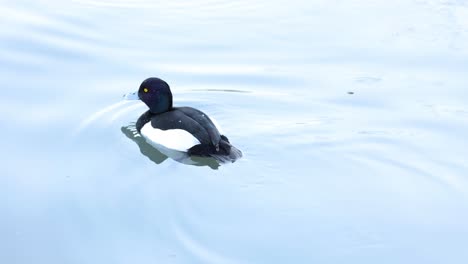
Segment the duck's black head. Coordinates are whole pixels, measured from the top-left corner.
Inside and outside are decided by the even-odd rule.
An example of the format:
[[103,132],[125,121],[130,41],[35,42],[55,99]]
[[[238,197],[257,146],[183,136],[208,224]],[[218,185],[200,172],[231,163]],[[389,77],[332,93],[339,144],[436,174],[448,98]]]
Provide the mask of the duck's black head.
[[143,101],[150,109],[150,113],[157,114],[162,113],[168,111],[172,108],[172,94],[169,85],[164,81],[158,78],[152,77],[143,81],[139,88],[138,95],[139,99]]

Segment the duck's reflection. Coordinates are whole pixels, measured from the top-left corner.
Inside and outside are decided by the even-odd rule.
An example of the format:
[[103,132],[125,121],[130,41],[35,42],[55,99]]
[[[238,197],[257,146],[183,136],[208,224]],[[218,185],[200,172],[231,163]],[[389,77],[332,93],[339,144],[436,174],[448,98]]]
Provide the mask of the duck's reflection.
[[139,148],[141,153],[147,157],[156,164],[160,164],[165,161],[168,157],[178,162],[189,165],[198,166],[207,166],[215,170],[219,168],[220,164],[218,161],[212,158],[192,156],[187,155],[187,153],[173,150],[162,147],[157,148],[147,143],[145,139],[139,135],[136,129],[134,124],[130,124],[121,128],[122,133],[137,144]]

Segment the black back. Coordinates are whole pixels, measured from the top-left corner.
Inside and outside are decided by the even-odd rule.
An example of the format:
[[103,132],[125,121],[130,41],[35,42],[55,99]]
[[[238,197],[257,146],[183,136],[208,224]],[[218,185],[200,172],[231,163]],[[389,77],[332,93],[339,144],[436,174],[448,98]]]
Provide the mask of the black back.
[[153,114],[149,111],[144,113],[138,120],[136,125],[139,132],[141,129],[147,122],[151,122],[152,127],[163,130],[176,129],[182,129],[190,133],[199,140],[201,144],[214,146],[217,150],[219,147],[219,143],[221,139],[221,135],[216,127],[206,114],[196,109],[189,107],[177,107],[163,113],[157,114]]

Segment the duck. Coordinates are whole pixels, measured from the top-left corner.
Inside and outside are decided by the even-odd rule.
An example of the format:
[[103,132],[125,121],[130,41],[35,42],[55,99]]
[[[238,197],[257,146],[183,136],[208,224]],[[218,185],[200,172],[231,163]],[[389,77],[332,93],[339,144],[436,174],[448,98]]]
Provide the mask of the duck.
[[151,77],[144,80],[141,84],[137,92],[133,93],[134,99],[140,99],[149,109],[140,116],[135,124],[137,132],[152,146],[158,149],[163,149],[182,152],[189,156],[210,157],[221,162],[233,162],[242,157],[242,152],[231,144],[228,138],[220,132],[219,126],[216,121],[200,110],[188,106],[176,107],[173,106],[173,97],[170,87],[164,80],[155,77]]

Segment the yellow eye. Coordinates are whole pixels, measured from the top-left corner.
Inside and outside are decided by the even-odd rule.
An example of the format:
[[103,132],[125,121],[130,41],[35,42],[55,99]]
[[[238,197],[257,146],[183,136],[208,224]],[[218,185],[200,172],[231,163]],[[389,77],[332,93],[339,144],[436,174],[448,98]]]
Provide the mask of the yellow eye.
[[147,88],[144,88],[143,90],[146,94],[149,90]]

